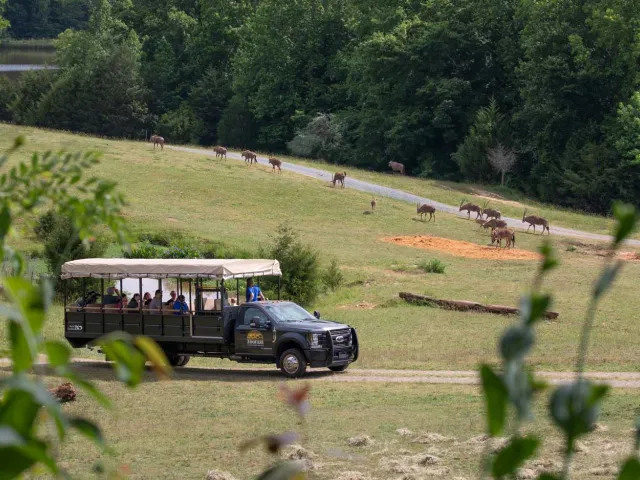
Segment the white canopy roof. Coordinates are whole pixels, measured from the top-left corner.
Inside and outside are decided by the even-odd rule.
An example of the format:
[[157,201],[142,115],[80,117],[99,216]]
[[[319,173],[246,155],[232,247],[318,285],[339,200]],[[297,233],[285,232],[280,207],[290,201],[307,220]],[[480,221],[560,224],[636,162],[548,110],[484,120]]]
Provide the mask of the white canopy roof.
[[243,278],[265,276],[281,276],[280,266],[278,260],[260,259],[133,259],[111,258],[96,258],[92,259],[84,259],[67,262],[62,266],[61,279],[76,278],[101,278],[112,279],[135,278],[201,278],[224,279]]

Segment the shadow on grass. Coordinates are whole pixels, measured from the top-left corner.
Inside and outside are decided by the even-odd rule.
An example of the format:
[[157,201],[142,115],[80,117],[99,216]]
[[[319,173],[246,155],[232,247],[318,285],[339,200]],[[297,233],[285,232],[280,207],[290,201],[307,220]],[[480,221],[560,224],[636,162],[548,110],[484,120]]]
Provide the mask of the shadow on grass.
[[[287,379],[277,368],[269,369],[230,369],[203,367],[179,367],[173,369],[173,374],[169,381],[195,381],[254,382],[258,381],[269,382],[280,382]],[[72,363],[72,369],[86,380],[97,381],[117,381],[112,364],[104,361],[81,361]],[[303,378],[309,380],[340,374],[324,369],[308,370]],[[58,377],[48,365],[37,365],[36,370],[41,376],[52,377]],[[160,381],[153,371],[148,365],[144,374],[143,383]],[[11,370],[10,366],[0,367],[0,372],[9,374]]]

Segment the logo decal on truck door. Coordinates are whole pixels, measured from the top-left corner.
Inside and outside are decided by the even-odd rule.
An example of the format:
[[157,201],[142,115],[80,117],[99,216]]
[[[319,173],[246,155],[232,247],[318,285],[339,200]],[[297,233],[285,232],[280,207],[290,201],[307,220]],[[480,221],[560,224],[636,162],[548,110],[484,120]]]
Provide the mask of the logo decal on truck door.
[[258,331],[252,330],[247,335],[247,345],[250,346],[256,347],[260,347],[264,346],[264,341],[262,333]]

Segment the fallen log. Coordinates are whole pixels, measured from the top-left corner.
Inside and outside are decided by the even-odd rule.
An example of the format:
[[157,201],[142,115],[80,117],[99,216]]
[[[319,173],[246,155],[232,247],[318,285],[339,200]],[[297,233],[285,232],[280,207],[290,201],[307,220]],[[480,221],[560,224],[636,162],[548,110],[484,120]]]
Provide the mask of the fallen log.
[[[504,315],[516,315],[520,313],[518,308],[500,305],[487,305],[476,302],[468,301],[439,299],[434,297],[404,292],[400,292],[399,296],[406,301],[413,304],[430,306],[459,311],[472,311]],[[547,311],[543,315],[544,318],[551,319],[558,319],[559,312]]]

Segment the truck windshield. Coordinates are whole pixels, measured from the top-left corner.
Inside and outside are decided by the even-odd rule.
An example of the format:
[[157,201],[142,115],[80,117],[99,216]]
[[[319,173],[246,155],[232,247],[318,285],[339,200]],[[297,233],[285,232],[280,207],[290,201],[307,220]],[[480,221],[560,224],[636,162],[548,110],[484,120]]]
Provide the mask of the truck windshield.
[[279,322],[291,322],[314,321],[317,319],[301,307],[292,303],[286,303],[288,304],[270,305],[265,306],[265,310]]

